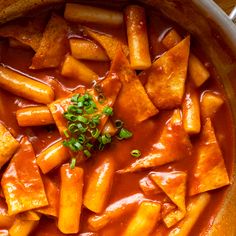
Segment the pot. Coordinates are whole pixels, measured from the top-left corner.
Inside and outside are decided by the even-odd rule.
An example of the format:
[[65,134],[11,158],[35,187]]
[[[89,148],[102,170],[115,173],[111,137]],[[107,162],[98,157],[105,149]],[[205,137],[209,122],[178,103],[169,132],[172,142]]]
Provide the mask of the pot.
[[[226,92],[231,109],[235,125],[236,123],[236,39],[236,27],[226,14],[211,0],[138,0],[142,3],[160,11],[169,18],[177,23],[192,34],[196,38],[216,69],[220,80]],[[203,233],[200,235],[232,236],[236,235],[236,184],[235,180],[236,176],[236,156],[235,149],[236,145],[235,138],[233,136],[235,145],[233,147],[234,163],[231,170],[231,184],[225,192],[224,199],[219,207],[219,210],[216,216],[212,221],[209,228]],[[12,9],[8,13],[1,9],[0,18],[0,23],[20,16],[29,10],[33,9],[35,5],[29,3],[35,1],[28,1],[30,6],[26,7],[22,14],[16,14],[16,9]],[[43,5],[47,2],[51,4],[60,3],[64,0],[48,0],[46,1],[38,1],[37,7]],[[122,1],[117,0],[112,2],[112,5],[116,4],[121,5],[125,4],[129,1],[122,0]],[[86,4],[96,4],[97,2],[104,3],[104,1],[86,0]],[[236,14],[232,13],[231,17],[233,18]],[[236,130],[232,131],[235,135]],[[22,2],[21,0],[15,2]],[[106,2],[105,5],[110,4]]]

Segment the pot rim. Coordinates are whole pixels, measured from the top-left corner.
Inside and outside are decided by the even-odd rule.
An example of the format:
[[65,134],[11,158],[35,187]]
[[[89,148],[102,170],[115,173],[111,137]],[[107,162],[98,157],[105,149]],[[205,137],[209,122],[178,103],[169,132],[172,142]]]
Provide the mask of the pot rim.
[[217,24],[218,24],[220,30],[226,38],[227,43],[229,44],[235,55],[236,57],[236,25],[230,19],[228,15],[212,0],[207,0],[209,1],[203,0],[193,0],[193,2],[206,16],[210,18]]

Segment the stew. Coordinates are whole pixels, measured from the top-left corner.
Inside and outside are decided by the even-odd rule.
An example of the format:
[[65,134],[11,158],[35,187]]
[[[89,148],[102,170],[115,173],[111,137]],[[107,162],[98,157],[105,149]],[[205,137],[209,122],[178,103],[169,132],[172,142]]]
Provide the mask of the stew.
[[221,206],[227,187],[231,182],[233,159],[233,126],[231,113],[226,96],[213,66],[193,36],[157,12],[140,5],[130,5],[120,8],[113,8],[75,3],[67,3],[61,6],[44,10],[39,14],[10,21],[0,26],[0,166],[1,170],[0,223],[0,235],[22,236],[27,235],[41,236],[46,235],[121,235],[128,236],[153,235],[157,236],[197,235],[208,230]]

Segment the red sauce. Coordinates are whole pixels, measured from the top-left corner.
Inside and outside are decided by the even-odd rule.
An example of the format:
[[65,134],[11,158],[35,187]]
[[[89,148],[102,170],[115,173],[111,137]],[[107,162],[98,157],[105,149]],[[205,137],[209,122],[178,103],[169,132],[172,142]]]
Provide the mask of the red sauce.
[[[158,115],[143,122],[139,125],[132,125],[132,115],[127,115],[128,119],[123,121],[127,124],[127,128],[133,132],[133,138],[126,141],[115,141],[106,149],[110,156],[115,160],[117,170],[125,167],[134,161],[130,154],[131,149],[139,149],[143,155],[147,154],[153,142],[153,139],[159,136],[166,122],[171,115],[171,111],[161,111]],[[62,77],[58,69],[37,70],[35,71],[28,69],[33,55],[33,51],[29,49],[12,49],[5,41],[0,44],[0,62],[10,67],[36,79],[44,82],[53,86],[57,98],[64,96],[69,91],[76,88],[81,85],[78,81]],[[1,90],[0,92],[3,102],[4,110],[0,112],[0,119],[8,128],[13,129],[19,139],[25,134],[32,144],[35,151],[36,155],[60,138],[59,133],[55,126],[43,127],[34,127],[20,128],[17,124],[15,113],[17,109],[37,104],[31,101],[15,96],[8,92]],[[217,135],[224,158],[229,176],[232,176],[232,165],[233,127],[231,113],[228,103],[226,101],[213,119],[213,124]],[[148,25],[151,55],[153,60],[161,55],[166,49],[161,43],[164,34],[174,27],[183,35],[188,34],[157,12],[148,10],[147,14],[148,18]],[[115,174],[113,186],[107,206],[127,196],[138,193],[142,193],[139,187],[139,180],[148,174],[149,170],[141,172],[121,175]],[[198,235],[212,224],[214,218],[221,206],[227,187],[209,192],[212,196],[211,200],[189,235]],[[201,93],[206,90],[212,90],[221,94],[227,100],[223,88],[219,82],[214,68],[207,58],[196,43],[192,45],[194,53],[205,63],[211,75],[210,79],[197,91]],[[36,236],[57,235],[64,235],[56,228],[56,220],[51,219],[43,216],[32,235]],[[126,227],[133,213],[131,213],[112,222],[98,232],[101,235],[120,235]],[[192,159],[185,159],[176,163],[171,163],[161,167],[155,168],[152,170],[165,171],[172,170],[191,171]],[[86,64],[96,72],[100,77],[104,77],[109,69],[110,64],[102,62],[86,62]],[[126,41],[125,31],[124,27],[114,30],[109,28],[94,26],[99,30],[119,37],[122,41]],[[101,154],[96,152],[92,158],[83,165],[85,173],[85,185],[90,172],[94,164]],[[87,221],[88,217],[92,214],[89,210],[83,208],[82,212],[80,233],[90,232],[88,228]],[[59,181],[58,170],[50,172],[49,176]],[[150,198],[157,201],[163,200],[163,194],[159,195],[153,196]],[[115,112],[113,119],[119,118],[119,112]],[[193,143],[198,136],[191,139]],[[74,34],[71,37],[79,36]]]

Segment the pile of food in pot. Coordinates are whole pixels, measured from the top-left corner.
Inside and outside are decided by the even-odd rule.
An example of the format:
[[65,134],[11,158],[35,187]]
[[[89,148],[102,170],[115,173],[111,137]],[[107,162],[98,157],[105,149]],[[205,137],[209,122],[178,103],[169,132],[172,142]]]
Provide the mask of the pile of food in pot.
[[226,96],[215,69],[194,37],[158,12],[140,5],[129,5],[122,7],[107,7],[74,3],[67,3],[56,8],[50,8],[36,14],[12,20],[0,26],[0,188],[0,234],[14,236],[78,235],[85,236],[99,235],[104,236],[176,236],[198,235],[207,230],[220,207],[232,174],[233,130],[231,114]]

